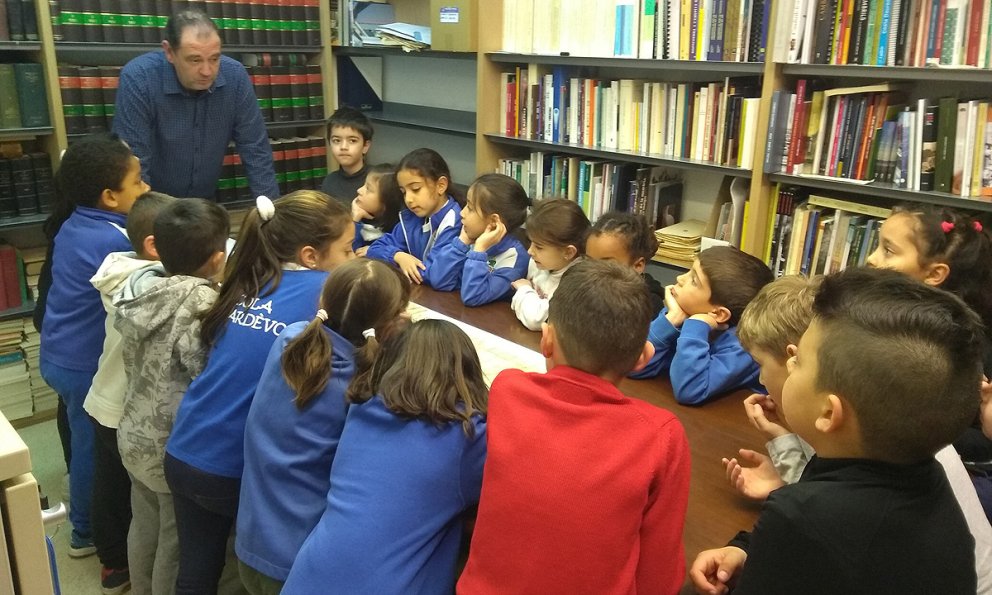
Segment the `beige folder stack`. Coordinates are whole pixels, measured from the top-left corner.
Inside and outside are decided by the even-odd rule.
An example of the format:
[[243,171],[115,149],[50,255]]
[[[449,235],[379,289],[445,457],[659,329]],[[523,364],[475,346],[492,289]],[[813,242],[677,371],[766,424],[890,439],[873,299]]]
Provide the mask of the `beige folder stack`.
[[689,267],[700,250],[701,239],[705,232],[706,222],[698,220],[686,220],[660,229],[655,232],[659,245],[656,255],[660,259]]

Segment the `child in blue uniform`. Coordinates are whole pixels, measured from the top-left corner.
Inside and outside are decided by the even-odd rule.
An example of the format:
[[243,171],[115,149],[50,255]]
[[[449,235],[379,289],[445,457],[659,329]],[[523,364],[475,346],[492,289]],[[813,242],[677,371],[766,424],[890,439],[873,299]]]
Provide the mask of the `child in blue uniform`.
[[392,231],[399,220],[399,213],[404,207],[403,195],[396,181],[395,168],[390,164],[381,164],[370,167],[364,183],[358,190],[357,196],[352,202],[352,215],[357,227],[354,248],[357,256],[364,256],[370,244],[384,235]]
[[410,283],[398,270],[380,261],[362,258],[341,265],[325,283],[315,319],[290,324],[273,344],[249,412],[245,430],[245,462],[236,532],[236,547],[243,584],[254,595],[279,593],[299,549],[325,510],[330,471],[347,412],[345,391],[357,369],[360,374],[371,365],[379,341],[389,336],[398,326],[409,299]]
[[114,135],[93,135],[74,143],[64,155],[55,180],[59,196],[53,213],[45,223],[46,232],[53,240],[51,261],[52,285],[48,292],[41,335],[40,371],[46,383],[54,389],[66,405],[71,439],[71,461],[69,455],[71,532],[69,554],[72,558],[94,554],[90,520],[94,447],[94,428],[82,406],[97,370],[105,336],[105,314],[100,293],[89,282],[109,253],[131,250],[124,226],[131,204],[150,187],[141,179],[140,163],[125,144]]
[[435,258],[435,250],[457,239],[461,226],[460,207],[461,203],[451,186],[451,175],[448,166],[441,156],[431,149],[421,148],[413,151],[405,156],[398,165],[396,179],[404,198],[406,209],[400,212],[400,221],[389,234],[384,235],[369,247],[367,256],[395,264],[413,283],[434,286],[433,262]]
[[229,261],[218,300],[202,319],[201,340],[210,350],[204,371],[193,380],[178,409],[173,430],[167,444],[164,465],[166,479],[173,494],[180,554],[176,593],[214,593],[225,562],[226,545],[237,512],[243,463],[245,420],[268,353],[279,334],[292,322],[311,319],[328,271],[353,257],[354,226],[348,207],[318,191],[299,190],[273,202],[262,196],[243,222],[239,238]]
[[443,291],[461,290],[461,299],[466,306],[478,306],[508,297],[512,291],[511,283],[526,276],[530,258],[518,236],[531,202],[521,185],[510,177],[500,174],[483,174],[470,186],[465,207],[461,211],[462,227],[459,237],[447,245],[437,248],[433,274],[434,288]]
[[741,346],[736,336],[736,324],[745,307],[764,285],[772,281],[773,275],[766,265],[756,258],[735,248],[720,246],[700,252],[690,270],[677,278],[677,283],[665,288],[665,307],[650,325],[649,340],[655,347],[655,354],[645,368],[631,376],[637,378],[649,378],[668,372],[677,403],[698,406],[715,396],[742,387],[764,392],[758,380],[759,366]]
[[330,594],[376,593],[381,595],[452,594],[458,549],[462,531],[461,513],[478,502],[486,450],[485,416],[488,394],[477,355],[469,338],[457,326],[444,321],[426,320],[412,324],[406,331],[384,345],[375,364],[364,374],[358,374],[347,392],[350,406],[331,471],[327,508],[297,556],[282,593],[288,595],[319,592]]

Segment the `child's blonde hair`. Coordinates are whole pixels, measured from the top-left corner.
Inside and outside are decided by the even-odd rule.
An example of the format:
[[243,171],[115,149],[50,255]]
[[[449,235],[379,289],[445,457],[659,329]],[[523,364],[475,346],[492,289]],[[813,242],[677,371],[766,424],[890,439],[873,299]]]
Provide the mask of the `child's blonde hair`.
[[371,366],[379,345],[394,329],[409,300],[410,284],[406,277],[396,269],[380,261],[360,258],[348,262],[338,267],[325,283],[321,295],[321,310],[302,332],[288,343],[281,357],[283,375],[287,383],[296,393],[295,405],[302,410],[312,398],[324,390],[332,373],[331,363],[332,341],[320,327],[326,326],[349,341],[356,349],[356,370],[360,372]]
[[822,278],[818,276],[810,278],[800,275],[788,275],[780,278],[764,286],[745,308],[737,327],[737,337],[743,347],[752,354],[758,350],[784,360],[787,345],[797,345],[813,318],[813,302]]

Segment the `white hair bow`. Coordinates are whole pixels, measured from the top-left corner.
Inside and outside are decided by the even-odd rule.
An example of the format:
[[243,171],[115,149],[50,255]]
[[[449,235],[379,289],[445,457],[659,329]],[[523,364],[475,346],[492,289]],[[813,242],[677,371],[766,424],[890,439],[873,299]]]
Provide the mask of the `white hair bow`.
[[256,198],[256,207],[262,222],[267,222],[273,218],[275,211],[275,206],[272,200],[262,194]]

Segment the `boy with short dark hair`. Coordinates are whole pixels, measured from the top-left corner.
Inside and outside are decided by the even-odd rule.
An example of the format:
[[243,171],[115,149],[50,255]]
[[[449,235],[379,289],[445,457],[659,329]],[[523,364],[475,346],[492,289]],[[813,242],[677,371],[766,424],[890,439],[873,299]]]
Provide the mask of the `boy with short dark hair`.
[[217,292],[211,279],[224,267],[226,241],[229,234],[229,219],[226,210],[215,203],[200,199],[182,199],[167,206],[155,220],[152,241],[162,262],[134,273],[114,300],[118,308],[115,326],[122,336],[122,355],[128,379],[122,416],[118,428],[118,444],[123,462],[132,478],[131,500],[133,513],[128,542],[131,579],[135,592],[164,593],[174,591],[178,565],[178,544],[171,493],[164,478],[163,463],[165,448],[179,403],[189,384],[204,368],[207,352],[200,339],[200,317],[216,300]]
[[328,122],[328,136],[332,154],[340,168],[329,173],[322,182],[321,191],[349,206],[358,193],[358,189],[364,185],[368,171],[366,155],[371,146],[373,129],[369,119],[359,110],[345,106],[334,111]]
[[740,345],[735,333],[737,321],[747,305],[763,286],[772,281],[773,275],[766,265],[758,259],[735,248],[719,246],[700,252],[690,270],[677,278],[677,283],[665,288],[665,307],[650,325],[649,340],[655,347],[655,355],[645,368],[631,376],[635,378],[653,377],[668,371],[677,403],[698,406],[713,397],[743,387],[761,390],[758,380],[758,366]]
[[788,365],[789,373],[782,390],[782,412],[788,425],[816,450],[798,483],[771,492],[752,533],[740,533],[728,547],[701,552],[691,568],[691,577],[699,593],[723,593],[736,581],[735,595],[790,593],[975,593],[976,585],[974,541],[943,470],[933,455],[957,437],[973,419],[982,377],[982,326],[979,318],[959,298],[889,270],[851,269],[824,279],[813,304],[814,318]]
[[128,528],[131,521],[130,497],[131,487],[130,480],[121,460],[117,444],[117,429],[122,413],[127,380],[121,353],[121,337],[114,327],[116,309],[111,299],[124,285],[132,273],[152,265],[158,258],[154,245],[146,240],[152,236],[154,219],[174,198],[164,194],[149,191],[139,196],[128,213],[126,229],[133,251],[109,253],[89,282],[99,291],[107,314],[103,349],[93,381],[82,405],[91,419],[94,429],[94,469],[91,513],[94,544],[102,565],[101,586],[107,592],[126,589],[130,581],[128,568],[127,545]]
[[645,341],[652,307],[640,275],[628,267],[605,261],[582,261],[567,270],[550,302],[549,319],[542,327],[541,349],[549,364],[546,375],[506,369],[492,383],[487,424],[488,450],[477,520],[468,559],[456,591],[461,595],[523,593],[677,593],[684,577],[684,555],[681,540],[688,497],[689,451],[683,428],[672,413],[622,394],[617,386],[631,369],[638,369],[652,356],[652,346]]

